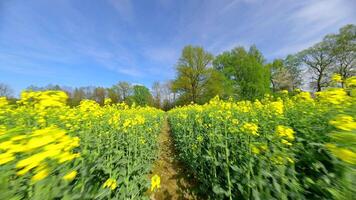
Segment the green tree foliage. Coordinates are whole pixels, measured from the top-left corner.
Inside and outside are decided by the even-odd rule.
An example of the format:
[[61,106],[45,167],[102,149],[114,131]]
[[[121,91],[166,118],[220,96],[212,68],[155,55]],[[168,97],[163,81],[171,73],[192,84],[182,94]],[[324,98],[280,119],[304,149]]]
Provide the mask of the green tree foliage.
[[288,71],[290,78],[291,85],[293,90],[300,87],[301,86],[303,81],[302,76],[302,70],[300,67],[301,60],[296,56],[294,55],[289,55],[283,60],[283,64],[284,66]]
[[140,85],[136,85],[134,86],[133,87],[133,92],[132,96],[129,97],[131,102],[137,104],[135,105],[144,106],[151,106],[153,101],[153,98],[148,88],[144,86]]
[[338,34],[327,35],[326,38],[332,45],[332,49],[334,57],[333,72],[341,75],[344,80],[356,74],[356,26],[351,24],[345,26],[340,29]]
[[242,47],[238,47],[230,51],[225,52],[219,55],[214,61],[214,68],[222,73],[225,77],[227,83],[224,83],[225,88],[231,88],[233,92],[233,96],[238,99],[250,99],[261,98],[264,94],[269,92],[270,88],[270,75],[269,68],[264,66],[264,59],[262,55],[255,46],[252,46],[248,52]]
[[81,100],[85,99],[85,93],[83,89],[81,88],[75,88],[71,95],[70,96],[69,101],[68,99],[68,104],[71,106],[75,106],[79,105]]
[[223,91],[222,83],[220,80],[222,77],[212,68],[210,66],[213,60],[213,55],[205,51],[202,47],[186,46],[183,50],[180,58],[177,65],[177,76],[172,85],[173,92],[177,92],[179,95],[179,101],[182,105],[190,102],[203,103],[207,101],[211,98],[217,95],[221,95]]
[[111,87],[106,89],[107,91],[107,97],[111,99],[112,103],[118,103],[120,100],[120,96],[118,91],[116,85],[115,85]]
[[281,59],[277,59],[272,62],[267,64],[266,67],[268,67],[270,71],[271,75],[270,74],[270,79],[272,87],[272,89],[274,92],[279,90],[282,89],[282,85],[285,81],[284,82],[284,77],[281,75],[285,75],[286,70]]
[[325,36],[323,40],[309,48],[298,53],[297,55],[302,62],[300,63],[307,68],[311,79],[310,83],[312,88],[313,88],[317,91],[321,91],[324,87],[325,88],[329,87],[331,82],[330,78],[333,73],[341,74],[343,80],[356,74],[356,25],[346,25],[340,29],[339,34],[332,34]]

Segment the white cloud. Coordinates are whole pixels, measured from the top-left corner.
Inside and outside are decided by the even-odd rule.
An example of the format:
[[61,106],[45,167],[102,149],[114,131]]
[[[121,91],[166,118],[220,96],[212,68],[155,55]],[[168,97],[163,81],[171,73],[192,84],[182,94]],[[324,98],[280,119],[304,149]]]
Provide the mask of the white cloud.
[[351,1],[343,0],[316,0],[312,1],[305,1],[297,3],[297,9],[295,9],[287,15],[286,21],[291,28],[286,30],[286,32],[283,44],[270,54],[270,56],[276,56],[280,57],[303,50],[322,40],[325,35],[337,32],[340,27],[345,25],[348,23],[352,23],[356,22],[356,16],[353,10]]
[[294,26],[292,30],[292,34],[295,33],[295,34],[302,33],[298,38],[303,39],[317,35],[319,35],[321,31],[334,26],[338,27],[351,19],[353,15],[354,11],[347,1],[343,0],[326,0],[322,1],[313,1],[303,4],[305,5],[290,16],[291,22]]

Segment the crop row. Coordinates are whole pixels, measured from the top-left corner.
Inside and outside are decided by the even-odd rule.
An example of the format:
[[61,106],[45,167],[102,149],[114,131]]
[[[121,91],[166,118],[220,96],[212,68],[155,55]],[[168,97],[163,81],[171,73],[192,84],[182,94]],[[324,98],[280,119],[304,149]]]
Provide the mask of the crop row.
[[149,179],[147,175],[150,171],[152,162],[157,158],[157,137],[163,118],[163,112],[154,108],[128,107],[124,104],[106,105],[102,107],[93,101],[87,100],[82,101],[78,107],[71,108],[65,105],[67,96],[64,92],[54,91],[47,91],[43,92],[24,92],[16,105],[9,105],[5,98],[0,98],[0,199],[132,199],[143,198],[150,185]]
[[294,96],[282,91],[278,97],[267,96],[260,101],[222,101],[216,98],[204,105],[192,105],[173,109],[168,113],[169,121],[180,158],[198,181],[199,191],[204,198],[217,199],[352,199],[355,177],[356,149],[356,120],[355,89],[338,89],[334,88],[318,93],[313,99],[308,92],[296,91]]

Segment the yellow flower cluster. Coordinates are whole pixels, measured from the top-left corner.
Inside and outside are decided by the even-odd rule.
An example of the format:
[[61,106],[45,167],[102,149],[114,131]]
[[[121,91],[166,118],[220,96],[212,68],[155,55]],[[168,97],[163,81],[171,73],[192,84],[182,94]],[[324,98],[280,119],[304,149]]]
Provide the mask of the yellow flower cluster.
[[49,91],[35,91],[37,92],[31,91],[25,91],[21,93],[21,99],[18,103],[25,105],[34,105],[39,108],[54,107],[61,107],[66,105],[66,102],[68,98],[67,94],[65,92],[61,91],[47,90]]
[[319,101],[323,103],[328,103],[336,105],[340,105],[349,101],[350,99],[350,98],[345,90],[341,88],[332,88],[319,92],[317,92],[316,95]]
[[123,124],[124,131],[127,131],[127,128],[130,128],[135,126],[144,124],[145,122],[145,118],[143,116],[139,115],[138,115],[134,118],[130,118],[125,120]]
[[298,101],[313,101],[313,100],[309,92],[301,92],[297,94],[294,98],[295,99]]
[[278,165],[282,165],[286,163],[286,162],[288,163],[292,163],[293,165],[294,161],[292,158],[288,157],[283,157],[279,155],[276,156],[272,157],[271,160],[272,162]]
[[104,101],[104,105],[110,105],[112,102],[113,101],[109,98],[105,98]]
[[0,108],[4,107],[8,105],[8,102],[6,97],[0,97]]
[[259,144],[254,144],[250,145],[251,147],[251,152],[254,154],[260,154],[267,151],[268,147],[266,144],[261,144],[257,143]]
[[244,123],[241,129],[242,131],[252,135],[254,136],[258,136],[259,135],[258,132],[258,126],[254,123],[250,123],[246,122],[248,123]]
[[356,121],[354,121],[353,117],[348,115],[343,114],[339,114],[341,115],[335,116],[337,117],[329,122],[329,123],[339,129],[346,131],[351,131],[356,129]]
[[331,78],[333,82],[339,83],[342,82],[342,78],[340,74],[333,74],[332,78]]
[[6,128],[4,125],[0,125],[0,136],[4,134],[5,134]]
[[22,159],[18,161],[15,166],[17,170],[17,175],[21,176],[33,170],[37,173],[33,177],[33,181],[37,181],[46,177],[49,171],[48,166],[48,161],[51,160],[61,163],[72,160],[80,155],[77,153],[71,153],[72,149],[79,146],[79,138],[66,135],[66,132],[54,126],[52,126],[40,130],[36,130],[29,134],[13,135],[5,133],[5,136],[11,137],[9,139],[1,143],[0,144],[0,149],[2,152],[0,155],[0,165],[10,162],[16,159],[16,155]]
[[155,190],[155,189],[159,189],[160,187],[160,182],[161,182],[160,178],[157,174],[153,176],[152,175],[151,182],[151,192]]
[[356,165],[356,153],[346,148],[338,147],[334,144],[327,143],[326,146],[335,156],[347,163],[354,165]]
[[283,103],[280,99],[279,101],[271,102],[270,105],[270,109],[276,113],[278,115],[283,115],[284,107]]
[[63,176],[63,179],[67,181],[71,181],[72,180],[76,177],[77,173],[77,171],[73,170],[75,171],[72,171]]
[[117,185],[117,183],[115,179],[111,178],[109,178],[109,180],[108,178],[104,184],[103,183],[103,188],[110,188],[112,190],[116,189]]
[[336,144],[329,143],[325,145],[336,157],[342,160],[347,163],[354,165],[356,165],[356,156],[354,144],[355,138],[356,122],[352,116],[344,114],[338,114],[334,119],[330,120],[330,124],[340,130],[338,131],[337,131],[332,134],[332,138],[336,140]]
[[276,131],[275,131],[278,136],[282,138],[286,138],[281,140],[283,144],[290,145],[292,145],[291,141],[294,141],[295,137],[294,138],[294,133],[293,129],[290,128],[285,126],[279,125],[276,127]]
[[351,88],[352,87],[356,87],[356,76],[353,76],[351,77],[347,79],[346,78],[345,84],[346,82],[346,87]]

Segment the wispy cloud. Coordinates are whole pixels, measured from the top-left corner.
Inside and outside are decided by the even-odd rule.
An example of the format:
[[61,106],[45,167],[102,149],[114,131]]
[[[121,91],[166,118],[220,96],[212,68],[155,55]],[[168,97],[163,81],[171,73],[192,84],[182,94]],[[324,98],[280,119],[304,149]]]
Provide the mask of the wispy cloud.
[[287,54],[295,53],[309,47],[317,42],[321,41],[324,36],[337,31],[342,26],[349,23],[356,23],[356,15],[353,11],[352,1],[342,0],[325,0],[323,1],[317,1],[299,2],[294,10],[288,14],[286,20],[290,29],[286,29],[286,34],[283,45],[271,54],[273,56],[284,56]]
[[157,80],[169,79],[174,77],[174,68],[183,47],[188,44],[202,46],[215,55],[238,46],[248,47],[253,44],[257,45],[269,60],[302,50],[321,40],[325,34],[336,32],[340,27],[348,23],[356,23],[355,1],[343,0],[242,0],[205,0],[185,1],[163,0],[150,1],[112,0],[104,0],[99,2],[63,0],[57,1],[38,0],[34,2],[22,1],[0,1],[0,70],[4,72],[1,76],[13,76],[19,74],[28,74],[28,79],[35,80],[33,70],[54,81],[60,78],[64,82],[71,77],[74,81],[78,77],[84,78],[93,85],[99,80],[106,83],[126,79],[147,84]]

